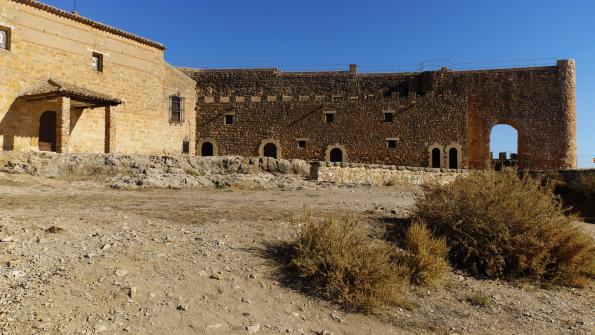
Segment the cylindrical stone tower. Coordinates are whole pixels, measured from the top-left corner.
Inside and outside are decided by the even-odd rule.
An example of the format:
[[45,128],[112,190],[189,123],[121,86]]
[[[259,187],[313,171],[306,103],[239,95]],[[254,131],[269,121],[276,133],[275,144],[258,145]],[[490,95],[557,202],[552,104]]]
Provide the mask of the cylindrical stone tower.
[[577,169],[577,146],[576,123],[576,67],[575,60],[569,59],[556,61],[560,75],[563,101],[562,108],[563,116],[561,122],[565,122],[564,132],[560,136],[561,145],[560,167],[567,169]]

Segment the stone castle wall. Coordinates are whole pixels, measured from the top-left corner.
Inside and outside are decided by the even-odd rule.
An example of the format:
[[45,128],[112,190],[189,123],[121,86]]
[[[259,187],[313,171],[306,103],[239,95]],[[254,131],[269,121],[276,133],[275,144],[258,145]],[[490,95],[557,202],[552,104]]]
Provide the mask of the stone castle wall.
[[518,145],[519,165],[520,169],[573,169],[577,167],[576,146],[575,64],[573,60],[559,60],[555,66],[534,68],[481,71],[455,72],[444,81],[443,88],[463,92],[468,96],[469,158],[471,167],[481,166],[489,156],[490,131],[495,124],[508,124],[518,131],[519,141]]
[[[196,99],[194,88],[195,84],[188,76],[165,62],[162,49],[112,32],[100,29],[57,13],[41,9],[30,1],[0,0],[0,26],[11,28],[11,50],[0,49],[0,144],[2,149],[22,151],[38,150],[39,116],[46,110],[55,110],[60,107],[57,101],[46,101],[39,103],[24,102],[17,99],[24,91],[52,78],[123,100],[123,104],[114,108],[116,129],[115,153],[181,153],[183,140],[194,142],[195,126],[194,108]],[[68,149],[75,152],[103,152],[105,137],[105,112],[103,108],[72,109],[70,113],[71,121],[71,133]],[[179,124],[169,124],[169,96],[178,93],[185,97],[186,122]],[[91,66],[91,52],[103,53],[103,72],[94,71]]]
[[[197,152],[205,141],[213,142],[221,154],[257,155],[264,142],[278,143],[282,157],[315,160],[328,160],[328,148],[341,147],[350,162],[422,166],[430,166],[430,151],[435,148],[441,149],[440,167],[449,167],[449,151],[454,148],[457,152],[458,167],[482,168],[489,159],[489,141],[491,128],[497,124],[509,124],[519,132],[519,166],[524,169],[543,169],[576,168],[576,140],[575,69],[574,60],[561,60],[554,66],[473,71],[451,71],[445,68],[438,71],[415,73],[359,74],[354,71],[342,72],[284,73],[274,69],[232,70],[201,70],[183,69],[197,82]],[[324,112],[336,111],[336,122],[329,125],[324,122]],[[391,123],[383,123],[383,111],[395,111],[395,120]],[[234,114],[235,124],[223,126],[224,114]],[[396,149],[387,148],[386,139],[397,139]],[[297,148],[299,139],[308,141],[305,149]]]
[[[229,99],[220,97],[216,99],[202,98],[197,118],[198,138],[211,138],[216,143],[219,155],[229,155],[256,156],[265,142],[275,142],[278,146],[278,157],[311,160],[324,160],[329,154],[329,148],[340,147],[349,162],[428,166],[428,147],[435,143],[457,145],[462,148],[466,147],[466,99],[447,94],[442,96],[414,96],[403,98],[378,99],[372,96],[355,96],[341,97],[324,95],[316,96],[252,96]],[[326,124],[324,113],[334,112],[334,123]],[[224,125],[225,114],[234,114],[234,124]],[[384,122],[384,112],[394,113],[394,122]],[[452,126],[439,132],[433,131],[442,127],[446,116]],[[388,139],[396,141],[396,148],[390,148],[387,143]],[[305,148],[298,147],[298,141],[305,141]]]

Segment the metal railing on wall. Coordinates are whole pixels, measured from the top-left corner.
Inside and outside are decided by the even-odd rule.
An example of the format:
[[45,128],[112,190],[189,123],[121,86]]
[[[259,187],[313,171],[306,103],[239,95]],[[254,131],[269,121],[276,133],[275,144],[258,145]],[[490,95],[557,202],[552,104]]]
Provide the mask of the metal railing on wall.
[[[433,71],[446,67],[452,70],[475,70],[505,68],[516,68],[529,67],[550,66],[555,65],[557,60],[562,58],[530,58],[528,59],[514,59],[490,61],[462,62],[454,62],[448,59],[437,59],[425,60],[415,64],[388,64],[376,65],[358,64],[358,69],[360,73],[379,72],[410,72]],[[347,71],[350,64],[282,64],[275,61],[267,60],[262,61],[254,60],[246,60],[242,61],[196,61],[196,68],[205,69],[243,69],[266,68],[275,68],[289,72],[341,71]]]

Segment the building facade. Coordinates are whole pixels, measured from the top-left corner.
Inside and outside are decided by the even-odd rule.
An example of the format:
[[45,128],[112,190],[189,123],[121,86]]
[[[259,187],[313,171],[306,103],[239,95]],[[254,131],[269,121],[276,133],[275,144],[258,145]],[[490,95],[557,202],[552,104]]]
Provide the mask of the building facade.
[[210,70],[175,68],[164,61],[164,45],[32,0],[0,0],[0,142],[2,150],[33,150],[67,152],[93,152],[157,154],[235,155],[448,168],[484,168],[490,163],[489,145],[491,128],[499,124],[508,124],[518,130],[518,167],[526,169],[576,169],[576,103],[575,65],[573,60],[561,60],[551,66],[524,68],[466,71],[452,71],[446,68],[436,71],[401,73],[358,73],[356,64],[349,71],[327,72],[283,72],[276,69]]
[[32,0],[0,0],[0,105],[0,145],[3,150],[35,150],[65,152],[102,152],[155,154],[193,152],[195,140],[195,82],[182,72],[166,63],[164,59],[165,47],[160,44]]
[[484,168],[491,162],[489,149],[491,128],[499,124],[510,125],[518,131],[518,166],[524,169],[547,169],[576,168],[576,138],[575,65],[573,60],[559,60],[555,66],[471,71],[451,71],[446,68],[436,71],[412,73],[358,74],[355,64],[346,72],[321,72],[285,73],[275,69],[231,70],[184,70],[197,81],[197,154],[264,156],[317,160],[449,168]]

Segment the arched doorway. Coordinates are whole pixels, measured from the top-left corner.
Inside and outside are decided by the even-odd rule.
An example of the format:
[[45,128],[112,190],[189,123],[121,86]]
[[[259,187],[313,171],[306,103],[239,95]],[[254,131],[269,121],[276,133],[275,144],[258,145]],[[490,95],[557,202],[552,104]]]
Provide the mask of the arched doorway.
[[343,162],[343,152],[342,150],[338,148],[335,148],[330,151],[330,161],[333,162]]
[[273,143],[268,143],[264,145],[263,151],[263,155],[264,157],[277,158],[277,146]]
[[56,112],[51,111],[47,111],[42,114],[40,118],[39,129],[39,135],[38,146],[40,151],[56,151]]
[[328,145],[325,152],[325,161],[328,162],[347,162],[348,160],[348,153],[344,145],[338,144],[340,143],[334,143],[336,144]]
[[439,148],[433,148],[431,152],[431,167],[434,168],[440,168],[441,166],[441,152]]
[[206,157],[213,156],[214,154],[214,147],[212,143],[210,142],[204,142],[201,147],[201,156]]
[[519,162],[520,138],[518,130],[513,126],[506,124],[495,124],[490,131],[490,140],[489,144],[490,152],[490,158],[492,165],[496,170],[500,170],[506,167],[517,167]]
[[448,153],[449,161],[449,169],[458,169],[458,150],[455,148],[451,148]]

